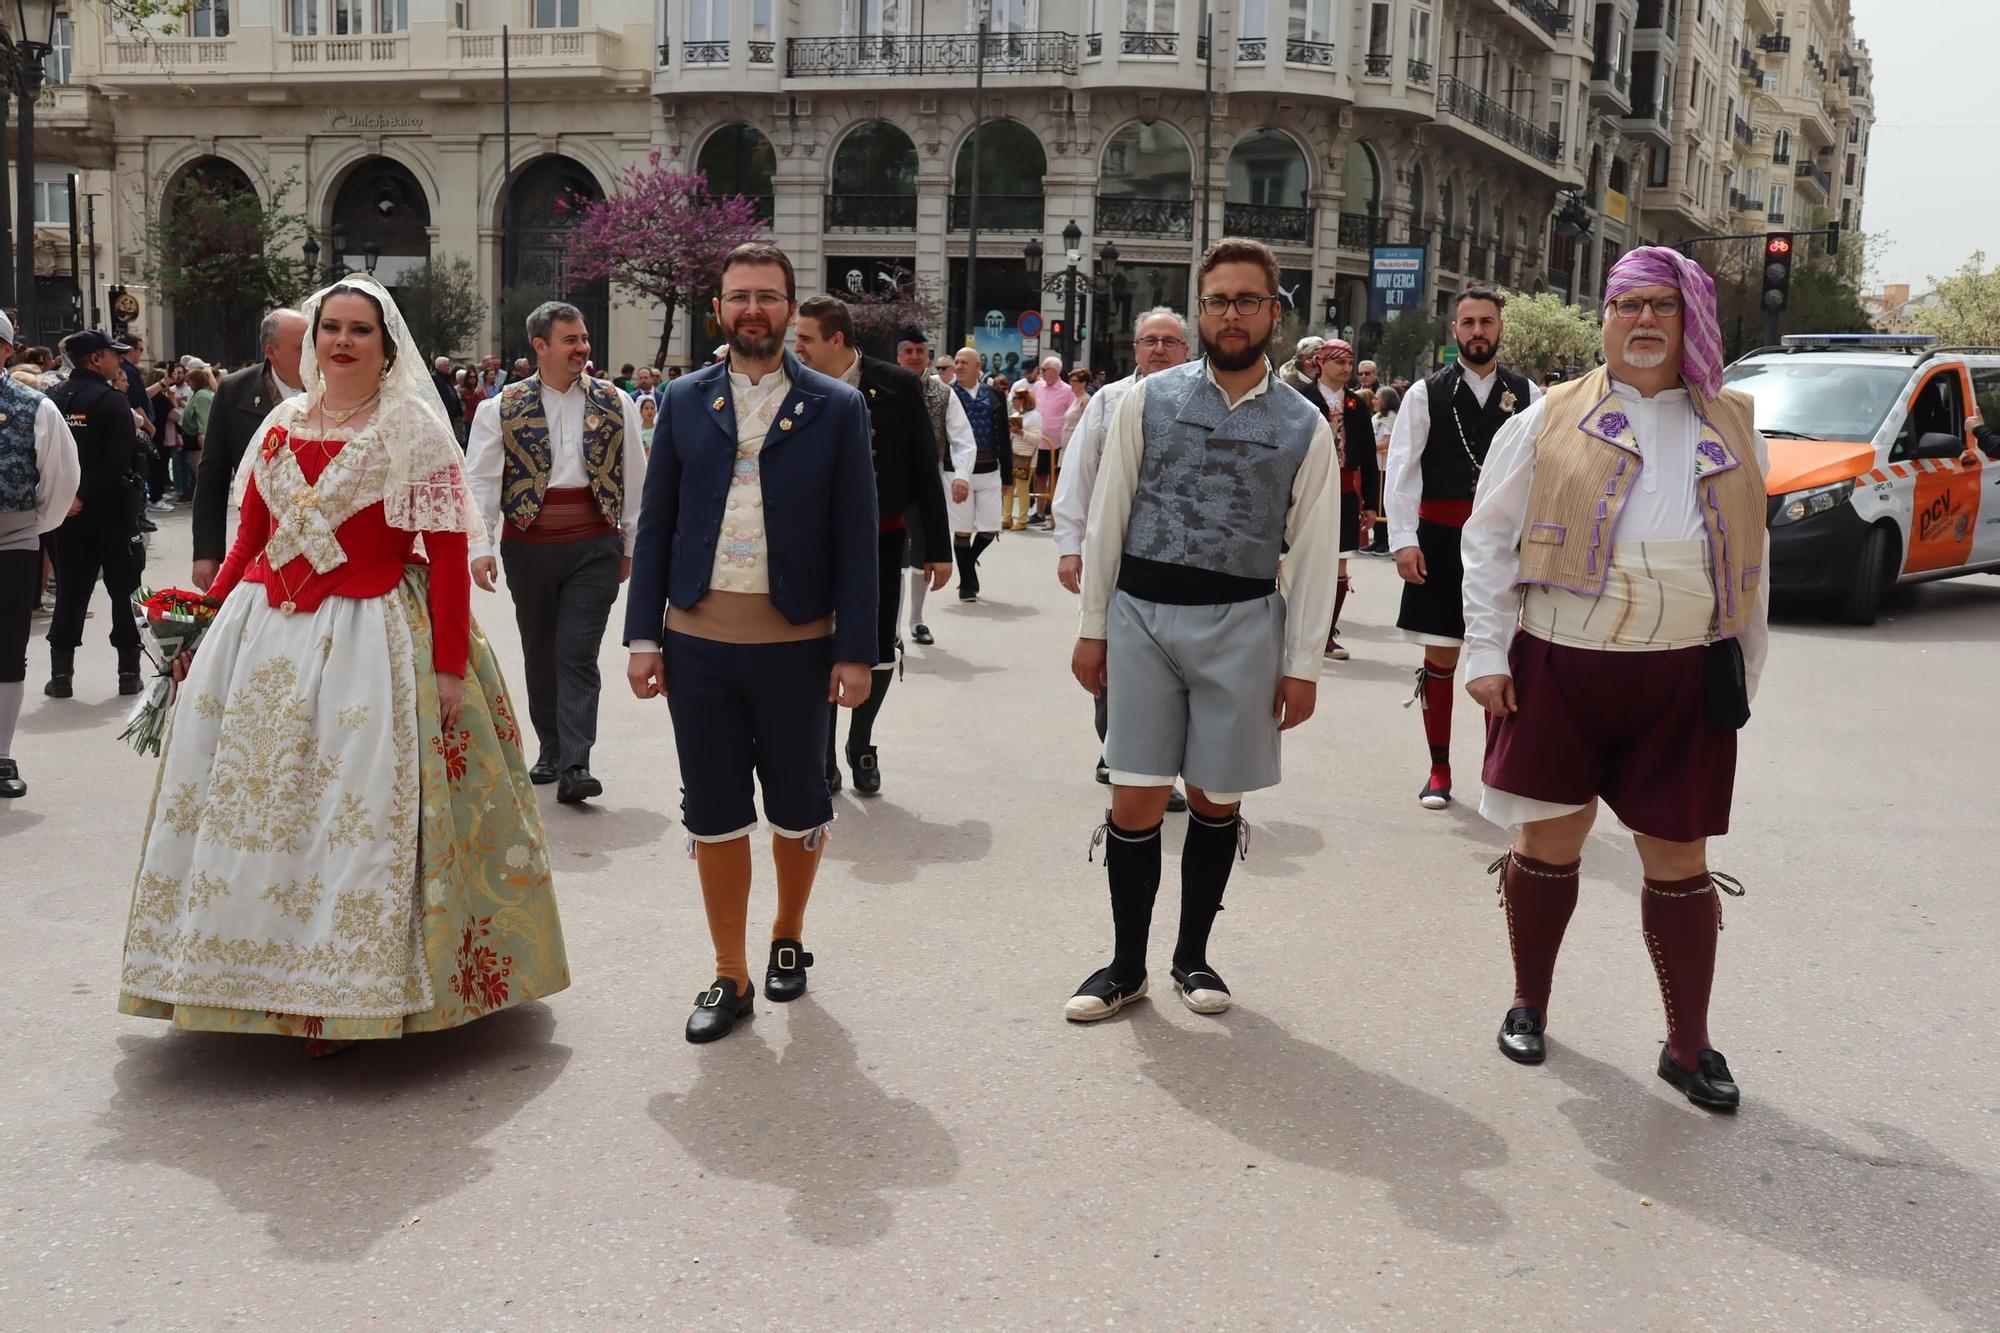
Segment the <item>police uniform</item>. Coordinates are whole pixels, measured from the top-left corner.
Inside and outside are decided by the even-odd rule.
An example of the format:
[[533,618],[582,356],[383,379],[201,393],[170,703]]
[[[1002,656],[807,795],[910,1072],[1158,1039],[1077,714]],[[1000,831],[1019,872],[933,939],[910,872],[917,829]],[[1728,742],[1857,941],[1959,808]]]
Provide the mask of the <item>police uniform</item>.
[[129,400],[106,380],[81,366],[84,358],[113,346],[102,333],[87,332],[71,336],[67,349],[79,368],[50,394],[76,441],[81,475],[77,496],[84,506],[56,530],[57,600],[47,640],[51,651],[51,678],[45,692],[53,697],[70,697],[75,651],[81,643],[85,617],[94,587],[101,579],[109,597],[110,639],[118,653],[120,694],[139,693],[141,642],[130,599],[140,584],[146,558],[139,521],[145,499],[139,477],[140,446]]

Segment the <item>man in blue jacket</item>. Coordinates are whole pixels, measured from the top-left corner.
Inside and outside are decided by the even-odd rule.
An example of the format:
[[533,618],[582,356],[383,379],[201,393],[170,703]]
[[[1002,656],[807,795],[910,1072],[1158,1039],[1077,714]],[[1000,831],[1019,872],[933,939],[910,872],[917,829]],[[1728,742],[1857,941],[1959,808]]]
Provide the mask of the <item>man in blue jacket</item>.
[[802,366],[783,346],[798,305],[792,264],[778,246],[749,242],[726,258],[713,310],[727,338],[727,358],[672,382],[656,422],[627,594],[628,679],[638,698],[665,697],[669,702],[683,785],[683,821],[691,835],[716,957],[715,983],[698,995],[685,1034],[693,1043],[716,1040],[753,1009],[746,945],[755,781],[761,785],[779,891],[764,992],[773,1002],[794,1000],[807,989],[802,921],[833,812],[823,759],[831,704],[852,708],[867,700],[876,659],[878,525],[868,409],[857,389]]

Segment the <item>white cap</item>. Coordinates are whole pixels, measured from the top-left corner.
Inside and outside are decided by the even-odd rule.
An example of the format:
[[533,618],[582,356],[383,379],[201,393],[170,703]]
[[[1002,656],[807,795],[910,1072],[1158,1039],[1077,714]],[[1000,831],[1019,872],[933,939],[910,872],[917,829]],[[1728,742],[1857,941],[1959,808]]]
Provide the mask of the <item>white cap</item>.
[[11,320],[4,312],[0,312],[0,339],[11,345],[15,342],[15,332]]

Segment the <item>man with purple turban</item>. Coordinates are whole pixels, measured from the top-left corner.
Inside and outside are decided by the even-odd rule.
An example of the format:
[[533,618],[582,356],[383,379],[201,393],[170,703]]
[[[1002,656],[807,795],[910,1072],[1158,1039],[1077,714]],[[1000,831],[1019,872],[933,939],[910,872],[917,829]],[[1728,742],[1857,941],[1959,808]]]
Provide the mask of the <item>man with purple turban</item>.
[[1627,253],[1611,271],[1603,320],[1604,367],[1555,389],[1496,436],[1463,535],[1467,691],[1489,712],[1482,815],[1519,835],[1497,864],[1515,974],[1515,994],[1497,1038],[1502,1052],[1519,1063],[1539,1063],[1556,955],[1578,896],[1580,855],[1602,799],[1633,836],[1644,870],[1640,919],[1666,1008],[1667,1038],[1657,1072],[1698,1106],[1733,1111],[1740,1093],[1724,1057],[1709,1044],[1707,1016],[1721,915],[1718,888],[1740,896],[1742,886],[1707,869],[1706,840],[1728,831],[1739,727],[1747,717],[1767,648],[1765,448],[1747,394],[1724,389],[1713,280],[1697,263],[1668,248],[1646,247]]

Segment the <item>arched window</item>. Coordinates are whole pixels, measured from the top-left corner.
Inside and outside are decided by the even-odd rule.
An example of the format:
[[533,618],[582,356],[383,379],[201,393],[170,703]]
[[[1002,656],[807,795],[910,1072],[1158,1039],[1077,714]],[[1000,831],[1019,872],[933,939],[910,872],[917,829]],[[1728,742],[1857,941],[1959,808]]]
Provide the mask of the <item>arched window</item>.
[[1363,142],[1357,141],[1350,145],[1345,161],[1343,174],[1344,192],[1343,211],[1350,214],[1364,214],[1371,217],[1379,216],[1381,205],[1381,174],[1378,161],[1372,148]]
[[826,208],[826,225],[831,229],[858,230],[909,230],[915,228],[918,160],[917,149],[907,133],[887,121],[875,120],[858,125],[842,139],[833,157]]
[[1412,228],[1420,228],[1426,225],[1428,219],[1429,189],[1427,175],[1422,162],[1412,165],[1410,176],[1409,197]]
[[1238,141],[1229,157],[1224,227],[1225,234],[1247,236],[1282,245],[1308,246],[1313,242],[1312,215],[1307,200],[1309,169],[1305,153],[1294,139],[1281,131],[1266,128],[1253,131]]
[[768,223],[773,215],[773,180],[776,169],[776,154],[770,140],[753,126],[740,122],[721,126],[703,144],[696,158],[696,169],[705,175],[709,192],[718,196],[736,194],[744,195],[757,205],[760,218]]
[[1097,200],[1097,230],[1102,234],[1188,237],[1192,236],[1192,155],[1187,141],[1180,131],[1164,121],[1130,123],[1110,137],[1103,150]]
[[982,229],[1039,232],[1043,229],[1044,180],[1047,170],[1047,157],[1038,137],[1022,123],[1009,119],[988,120],[975,134],[968,134],[959,149],[955,163],[950,229],[963,230],[969,221],[974,143],[978,145],[979,169],[980,223]]
[[508,352],[526,354],[527,341],[521,320],[535,304],[552,299],[567,301],[581,309],[593,341],[593,353],[600,364],[611,362],[609,342],[609,291],[607,281],[578,282],[568,274],[564,233],[576,222],[577,203],[604,198],[596,179],[580,163],[560,155],[546,155],[521,168],[511,186],[511,218],[505,286],[510,296],[503,299],[501,338]]
[[[229,219],[261,211],[253,184],[243,170],[225,158],[208,155],[192,162],[172,178],[160,202],[161,216],[167,220],[166,239],[177,247],[184,272],[231,272],[231,246],[242,243],[230,233]],[[248,299],[232,299],[226,283],[205,283],[198,294],[194,291],[173,302],[171,332],[173,347],[158,349],[159,353],[191,353],[207,360],[240,363],[257,357],[256,330],[265,293],[253,292]]]
[[346,263],[357,268],[364,264],[368,245],[374,243],[378,260],[375,276],[393,290],[404,273],[424,263],[430,256],[431,207],[424,190],[410,169],[393,159],[378,156],[364,159],[351,168],[332,200],[330,222],[343,227]]

